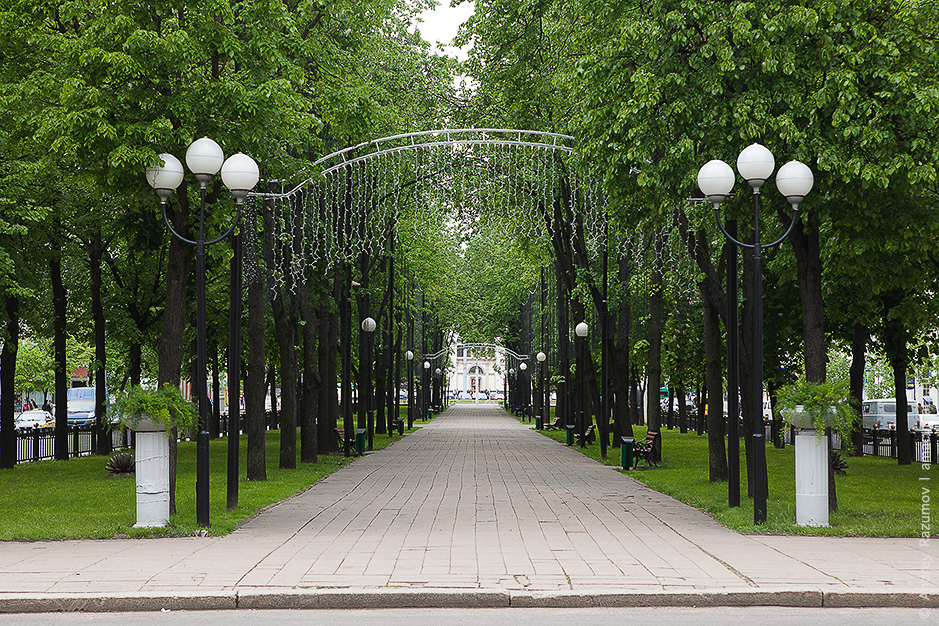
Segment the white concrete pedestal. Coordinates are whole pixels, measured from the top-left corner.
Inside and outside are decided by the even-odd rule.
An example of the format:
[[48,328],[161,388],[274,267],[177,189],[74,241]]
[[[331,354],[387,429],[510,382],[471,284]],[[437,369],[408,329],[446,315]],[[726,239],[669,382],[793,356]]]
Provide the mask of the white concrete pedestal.
[[169,524],[169,442],[165,432],[161,431],[136,431],[136,491],[137,521],[134,527],[159,527]]
[[795,445],[795,478],[796,524],[803,526],[829,526],[828,493],[828,458],[827,439],[819,439],[815,430],[802,430],[796,434]]

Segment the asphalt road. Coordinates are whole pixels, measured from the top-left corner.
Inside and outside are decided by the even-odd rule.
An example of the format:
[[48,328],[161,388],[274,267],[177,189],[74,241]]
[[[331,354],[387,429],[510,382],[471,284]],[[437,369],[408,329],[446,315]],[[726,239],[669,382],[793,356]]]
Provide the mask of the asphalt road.
[[794,626],[805,624],[816,626],[929,626],[939,624],[939,610],[921,612],[916,609],[843,609],[831,608],[809,609],[766,607],[735,608],[536,609],[511,608],[503,609],[427,609],[337,610],[201,611],[197,612],[177,611],[146,613],[97,613],[0,615],[0,626],[80,625],[93,623],[97,626],[181,625],[194,626],[223,624],[227,626],[288,625],[327,624],[331,626],[361,626],[368,623],[389,626],[581,626],[587,624],[693,624],[697,626],[726,626],[740,624],[767,626]]

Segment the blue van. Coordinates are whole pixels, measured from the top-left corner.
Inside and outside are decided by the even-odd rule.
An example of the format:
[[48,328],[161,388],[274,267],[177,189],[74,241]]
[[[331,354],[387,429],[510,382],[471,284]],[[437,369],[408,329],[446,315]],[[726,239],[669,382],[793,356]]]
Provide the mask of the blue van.
[[69,426],[79,425],[80,426],[94,424],[96,417],[95,411],[96,393],[96,387],[76,387],[67,389],[67,421]]

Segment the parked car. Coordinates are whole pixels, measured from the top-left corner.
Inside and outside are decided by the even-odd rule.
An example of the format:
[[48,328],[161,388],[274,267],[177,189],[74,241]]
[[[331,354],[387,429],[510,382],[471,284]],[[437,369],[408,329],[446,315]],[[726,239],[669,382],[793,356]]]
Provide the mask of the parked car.
[[500,391],[495,391],[489,398],[495,401],[504,401],[504,393]]
[[17,431],[21,432],[37,428],[45,428],[54,426],[54,418],[51,413],[42,409],[33,409],[19,414],[15,419],[15,427]]

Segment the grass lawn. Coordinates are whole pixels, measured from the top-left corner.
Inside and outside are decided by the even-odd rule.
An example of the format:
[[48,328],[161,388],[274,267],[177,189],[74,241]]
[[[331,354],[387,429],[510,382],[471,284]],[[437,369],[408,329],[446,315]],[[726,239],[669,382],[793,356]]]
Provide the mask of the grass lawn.
[[[28,540],[82,538],[105,538],[121,536],[191,536],[197,532],[195,493],[196,469],[196,443],[184,442],[178,446],[176,514],[171,517],[170,525],[161,529],[133,529],[136,518],[135,477],[109,477],[104,467],[108,457],[82,457],[61,461],[48,461],[18,464],[12,469],[0,471],[0,497],[3,513],[0,517],[0,540]],[[317,464],[298,463],[295,470],[278,469],[280,431],[268,431],[266,439],[267,481],[244,481],[247,436],[240,436],[240,459],[239,508],[227,511],[227,438],[210,441],[210,534],[223,535],[233,531],[238,523],[253,516],[261,509],[299,492],[351,461],[340,455],[320,455]],[[374,435],[374,449],[381,449],[401,436]]]
[[[766,447],[769,484],[767,523],[758,526],[753,524],[753,503],[747,496],[746,466],[741,439],[741,507],[729,509],[727,483],[709,483],[708,475],[707,436],[662,429],[663,462],[658,469],[642,469],[624,472],[656,490],[710,513],[722,524],[743,533],[797,534],[802,535],[898,537],[919,537],[921,532],[921,509],[924,486],[928,488],[932,470],[915,463],[910,466],[898,467],[896,460],[878,457],[845,457],[848,464],[847,475],[835,477],[839,511],[830,515],[830,528],[811,528],[795,526],[794,446],[780,450],[770,446]],[[585,448],[573,447],[590,457],[599,460],[599,442]],[[620,465],[620,450],[609,447],[606,465]],[[564,431],[541,431],[562,444],[566,441]],[[637,440],[645,438],[646,428],[636,426],[633,431]]]

